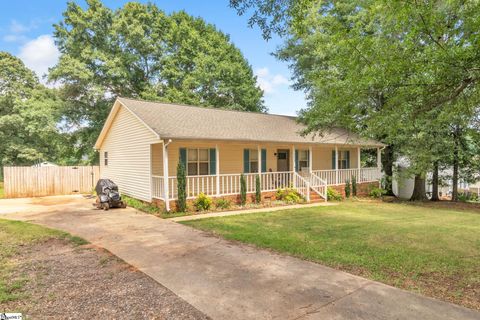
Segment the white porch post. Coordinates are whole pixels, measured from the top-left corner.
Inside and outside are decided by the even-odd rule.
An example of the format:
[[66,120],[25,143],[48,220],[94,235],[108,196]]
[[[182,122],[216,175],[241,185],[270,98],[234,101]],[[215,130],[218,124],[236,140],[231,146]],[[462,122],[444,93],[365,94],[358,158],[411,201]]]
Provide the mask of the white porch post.
[[163,162],[164,190],[164,194],[165,208],[167,212],[170,211],[169,196],[169,181],[168,176],[169,178],[168,169],[168,149],[164,141],[162,145]]
[[309,157],[308,161],[309,165],[309,173],[311,176],[313,169],[313,154],[312,150],[313,150],[312,146],[309,146]]
[[339,146],[335,145],[335,177],[336,183],[338,186],[339,182],[338,165],[338,147]]
[[297,170],[296,169],[296,161],[295,152],[295,148],[292,144],[291,151],[292,155],[291,158],[293,163],[292,164],[293,172],[294,172],[292,176],[292,183],[294,188],[296,188],[295,178],[295,174]]
[[377,169],[380,173],[381,171],[381,149],[379,148],[377,148]]
[[220,167],[219,160],[220,162],[219,155],[219,150],[218,145],[215,146],[216,166],[216,195],[219,196],[220,194]]
[[357,147],[357,166],[358,170],[356,180],[358,182],[360,182],[361,168],[361,148],[359,147]]

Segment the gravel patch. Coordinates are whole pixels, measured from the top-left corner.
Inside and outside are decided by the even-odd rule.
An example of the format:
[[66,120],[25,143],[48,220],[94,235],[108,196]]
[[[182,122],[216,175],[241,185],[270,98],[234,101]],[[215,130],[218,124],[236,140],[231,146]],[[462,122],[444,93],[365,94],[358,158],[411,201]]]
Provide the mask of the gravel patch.
[[22,312],[25,318],[39,319],[43,318],[66,319],[92,319],[96,318],[109,319],[209,319],[205,315],[164,287],[149,277],[103,249],[96,248],[89,245],[76,247],[72,244],[63,240],[54,239],[31,246],[25,246],[21,254],[15,257],[17,266],[14,277],[18,279],[28,279],[22,290],[22,297],[15,301],[11,301],[0,305],[0,311],[13,312]]

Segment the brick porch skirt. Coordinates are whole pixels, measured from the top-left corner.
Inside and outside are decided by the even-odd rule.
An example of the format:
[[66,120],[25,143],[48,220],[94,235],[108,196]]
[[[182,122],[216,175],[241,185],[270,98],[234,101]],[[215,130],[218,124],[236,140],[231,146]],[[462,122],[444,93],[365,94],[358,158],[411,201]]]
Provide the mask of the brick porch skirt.
[[[374,187],[379,187],[379,183],[377,180],[376,182],[358,183],[357,186],[357,196],[368,196],[370,190]],[[276,191],[271,191],[267,192],[262,192],[261,196],[262,198],[262,202],[274,201],[275,200]],[[220,198],[229,200],[233,203],[238,204],[240,203],[240,194],[236,195],[231,195],[221,196],[217,198]],[[342,198],[345,198],[345,187],[344,183],[339,185],[332,185],[328,187],[335,190],[341,194]],[[158,199],[152,199],[152,203],[159,208],[165,209],[165,201]],[[255,193],[247,193],[247,204],[255,202]],[[170,200],[170,211],[176,211],[176,207],[177,205],[176,200]],[[192,208],[195,199],[187,199],[187,206]],[[211,198],[215,200],[217,197],[211,196]]]

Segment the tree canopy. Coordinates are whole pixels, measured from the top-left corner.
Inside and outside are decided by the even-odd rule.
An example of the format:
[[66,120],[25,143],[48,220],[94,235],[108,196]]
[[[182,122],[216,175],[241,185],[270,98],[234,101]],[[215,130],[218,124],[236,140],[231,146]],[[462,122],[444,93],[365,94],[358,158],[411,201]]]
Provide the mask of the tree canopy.
[[49,79],[62,84],[62,93],[69,106],[68,119],[76,134],[77,154],[89,153],[93,156],[91,148],[105,119],[114,97],[119,96],[249,111],[266,111],[263,101],[263,92],[258,87],[251,67],[241,53],[230,41],[229,37],[200,18],[194,18],[182,11],[168,15],[152,4],[129,3],[114,11],[106,7],[98,0],[87,0],[88,6],[85,10],[73,2],[69,3],[62,22],[55,25],[55,39],[61,53],[60,61],[50,72]]
[[[267,38],[274,31],[286,36],[285,45],[276,53],[278,58],[289,62],[294,73],[295,88],[306,91],[308,98],[308,107],[300,113],[301,120],[307,124],[309,131],[321,131],[333,126],[341,126],[390,144],[385,153],[391,156],[392,151],[408,156],[412,163],[411,171],[419,178],[424,178],[426,170],[431,170],[434,163],[441,159],[446,166],[458,167],[461,156],[466,150],[464,141],[471,141],[473,122],[478,118],[480,67],[479,50],[480,38],[478,34],[480,6],[478,2],[451,1],[447,2],[413,2],[374,0],[362,1],[356,0],[322,1],[231,0],[231,4],[241,14],[251,14],[250,23],[259,25]],[[392,160],[384,166],[387,176],[392,174]],[[462,163],[466,169],[479,157],[472,157],[470,163]]]

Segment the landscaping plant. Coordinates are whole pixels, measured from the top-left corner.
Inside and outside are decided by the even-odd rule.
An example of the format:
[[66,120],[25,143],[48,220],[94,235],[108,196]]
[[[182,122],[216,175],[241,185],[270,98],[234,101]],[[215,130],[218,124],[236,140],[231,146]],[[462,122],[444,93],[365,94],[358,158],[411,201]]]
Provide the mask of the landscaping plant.
[[177,204],[177,211],[180,212],[185,212],[187,208],[186,197],[187,199],[186,188],[186,171],[184,166],[182,162],[180,160],[177,166],[177,191],[178,195]]
[[352,196],[355,197],[357,196],[357,185],[356,176],[354,175],[353,174],[351,184]]
[[246,190],[246,182],[245,177],[242,173],[240,177],[240,203],[243,207],[246,203],[246,197],[247,199]]
[[221,209],[228,209],[230,208],[232,204],[230,200],[222,198],[218,198],[220,199],[217,199],[215,204],[216,208]]
[[295,188],[278,188],[276,194],[276,199],[279,200],[289,203],[296,203],[301,202],[302,198]]
[[342,199],[342,198],[341,194],[334,189],[330,187],[328,187],[327,190],[327,200],[330,201],[341,201]]
[[384,195],[386,194],[386,190],[381,188],[375,187],[371,189],[369,193],[369,196],[373,198],[380,198]]
[[345,197],[348,198],[350,197],[351,193],[351,188],[350,179],[346,179],[345,184]]
[[197,211],[205,211],[210,209],[212,204],[212,199],[206,195],[202,192],[197,197],[194,202],[194,207],[195,207]]
[[260,177],[261,176],[257,175],[255,181],[256,186],[255,193],[255,200],[257,204],[261,202],[261,190]]

